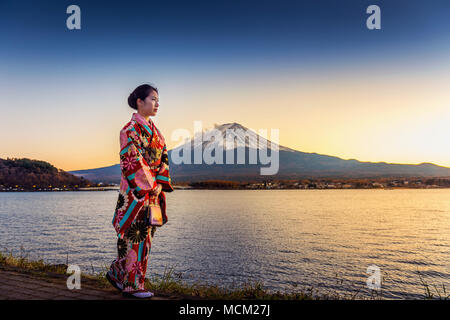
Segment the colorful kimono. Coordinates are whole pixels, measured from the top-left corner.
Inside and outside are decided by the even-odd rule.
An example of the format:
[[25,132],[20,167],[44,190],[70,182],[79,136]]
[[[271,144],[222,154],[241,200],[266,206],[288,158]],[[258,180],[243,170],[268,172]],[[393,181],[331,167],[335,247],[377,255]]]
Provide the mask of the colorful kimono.
[[[148,207],[150,201],[159,202],[163,216],[163,224],[167,223],[166,202],[164,191],[169,192],[173,191],[169,174],[169,165],[167,149],[164,138],[151,120],[147,120],[137,113],[133,113],[131,121],[120,131],[120,165],[122,173],[118,200],[112,222],[118,236],[117,248],[118,256],[113,262],[109,271],[109,275],[114,281],[123,284],[123,291],[128,292],[143,290],[148,258],[150,252],[152,239],[156,228],[148,225]],[[156,199],[155,193],[158,184],[162,185],[162,191]]]

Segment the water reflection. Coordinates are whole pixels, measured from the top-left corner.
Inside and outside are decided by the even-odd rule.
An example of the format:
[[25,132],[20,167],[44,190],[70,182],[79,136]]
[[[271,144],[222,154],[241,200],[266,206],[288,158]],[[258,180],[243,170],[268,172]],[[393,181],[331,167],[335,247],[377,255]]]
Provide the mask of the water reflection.
[[[167,195],[169,222],[156,232],[149,261],[148,275],[162,274],[166,266],[175,266],[175,272],[181,272],[188,281],[199,279],[204,282],[228,284],[255,280],[262,281],[267,288],[277,290],[313,287],[324,291],[333,290],[340,293],[362,291],[366,294],[367,267],[373,264],[379,266],[385,278],[383,285],[383,296],[390,298],[420,298],[424,292],[418,276],[418,270],[429,282],[450,288],[450,189],[422,190],[405,189],[401,190],[253,190],[237,191],[181,190]],[[43,258],[50,262],[65,263],[68,256],[70,263],[79,264],[85,272],[98,271],[115,258],[115,234],[111,223],[117,192],[0,193],[0,247],[18,253],[22,245],[32,258]]]

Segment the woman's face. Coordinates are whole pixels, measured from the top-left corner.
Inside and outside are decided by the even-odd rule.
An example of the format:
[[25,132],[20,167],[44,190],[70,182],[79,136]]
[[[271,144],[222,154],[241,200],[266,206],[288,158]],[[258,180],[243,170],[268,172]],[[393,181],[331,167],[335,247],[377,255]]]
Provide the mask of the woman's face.
[[138,108],[139,113],[145,117],[154,116],[155,116],[158,110],[159,106],[159,100],[158,93],[152,90],[150,94],[146,97],[144,101],[140,99],[137,100]]

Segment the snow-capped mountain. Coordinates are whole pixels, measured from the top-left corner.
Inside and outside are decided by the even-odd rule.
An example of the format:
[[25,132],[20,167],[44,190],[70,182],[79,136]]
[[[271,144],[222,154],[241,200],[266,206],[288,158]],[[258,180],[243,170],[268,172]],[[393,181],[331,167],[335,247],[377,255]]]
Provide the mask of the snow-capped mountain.
[[[450,176],[450,168],[438,166],[430,163],[424,163],[416,165],[404,164],[391,164],[383,162],[361,162],[355,159],[345,160],[337,157],[312,153],[305,153],[270,142],[271,135],[267,139],[256,132],[236,123],[227,123],[218,125],[211,129],[201,131],[195,136],[169,151],[170,172],[173,181],[196,181],[217,179],[241,181],[267,179],[267,178],[286,179],[328,177],[350,178],[427,176]],[[120,168],[118,164],[110,167],[76,171],[70,172],[78,176],[82,176],[91,181],[109,183],[120,181]],[[270,153],[274,162],[278,156],[279,169],[273,176],[261,175],[261,168],[268,166],[267,157]],[[232,152],[235,161],[243,151],[245,155],[245,163],[236,162],[227,163],[226,159]],[[211,154],[215,158],[222,158],[224,163],[208,163],[205,159],[204,154]],[[234,144],[228,143],[227,132],[233,132]],[[252,155],[256,155],[256,162],[249,161]],[[180,155],[189,160],[180,163]],[[195,161],[196,154],[200,156],[200,163]],[[222,151],[222,157],[215,153]],[[271,150],[265,150],[264,146]],[[267,134],[271,134],[270,130]]]
[[[195,134],[192,138],[174,148],[175,149],[182,149],[189,145],[193,149],[197,149],[201,147],[202,150],[209,148],[219,147],[225,150],[233,149],[238,147],[253,148],[257,149],[260,146],[265,146],[269,149],[276,149],[291,152],[295,152],[295,150],[282,146],[265,138],[256,131],[250,128],[247,128],[235,122],[219,125],[215,125],[214,128],[204,130]],[[266,130],[266,134],[270,135],[270,131]],[[216,141],[217,134],[221,137]],[[233,137],[234,141],[228,140]]]

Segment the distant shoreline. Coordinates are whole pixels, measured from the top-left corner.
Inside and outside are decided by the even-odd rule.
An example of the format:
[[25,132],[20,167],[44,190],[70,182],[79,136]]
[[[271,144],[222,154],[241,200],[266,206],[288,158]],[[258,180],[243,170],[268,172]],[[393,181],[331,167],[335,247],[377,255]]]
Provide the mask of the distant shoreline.
[[0,190],[0,192],[58,192],[79,191],[112,191],[119,190],[119,187],[113,187],[110,186],[106,187],[95,187],[83,188],[69,189],[70,188],[63,189],[48,189],[44,190],[28,189],[19,189],[15,188],[10,190]]
[[449,189],[450,187],[442,186],[437,187],[380,187],[366,188],[362,187],[358,188],[359,187],[341,188],[233,188],[180,188],[177,190],[387,190],[402,189],[400,190],[407,189]]
[[[218,188],[211,188],[189,187],[174,187],[174,190],[237,190],[235,191],[244,190],[404,190],[409,189],[413,190],[422,189],[450,189],[450,187],[444,186],[439,186],[435,187],[388,187],[358,188],[354,187],[350,188]],[[79,189],[57,190],[0,190],[0,192],[6,192],[4,193],[13,192],[73,192],[88,192],[111,191],[119,191],[119,187],[115,188],[99,188]]]

